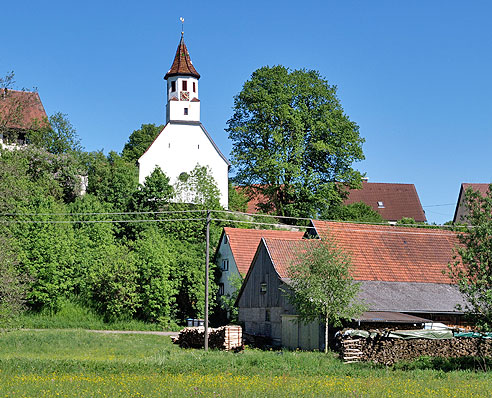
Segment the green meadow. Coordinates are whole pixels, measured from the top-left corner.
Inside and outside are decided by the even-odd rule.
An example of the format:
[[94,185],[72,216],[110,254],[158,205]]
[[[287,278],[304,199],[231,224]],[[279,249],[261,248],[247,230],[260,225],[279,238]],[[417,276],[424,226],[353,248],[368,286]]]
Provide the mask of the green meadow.
[[392,368],[387,368],[370,364],[343,364],[334,355],[315,352],[264,351],[249,349],[239,353],[182,349],[172,344],[170,338],[165,336],[128,334],[102,334],[79,330],[61,330],[29,331],[18,330],[0,333],[0,397],[278,397],[320,396],[346,397],[491,397],[492,380],[483,363],[468,361],[464,370],[451,370],[451,363],[426,359]]

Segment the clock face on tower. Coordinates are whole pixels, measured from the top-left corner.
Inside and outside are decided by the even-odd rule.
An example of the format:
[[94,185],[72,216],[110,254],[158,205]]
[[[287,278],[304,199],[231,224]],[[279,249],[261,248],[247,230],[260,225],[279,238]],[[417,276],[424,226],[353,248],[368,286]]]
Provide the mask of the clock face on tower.
[[189,101],[189,92],[187,91],[181,91],[180,94],[180,100],[183,101]]

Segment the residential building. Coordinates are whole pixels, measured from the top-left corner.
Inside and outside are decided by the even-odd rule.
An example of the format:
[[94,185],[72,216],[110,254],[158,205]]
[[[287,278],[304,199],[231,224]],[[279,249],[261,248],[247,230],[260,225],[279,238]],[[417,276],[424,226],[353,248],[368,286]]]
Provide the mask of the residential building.
[[394,183],[378,183],[363,181],[361,189],[352,189],[344,203],[349,204],[358,202],[362,202],[368,205],[375,211],[379,213],[384,220],[395,222],[405,218],[411,218],[418,222],[426,222],[426,217],[416,190],[414,184]]

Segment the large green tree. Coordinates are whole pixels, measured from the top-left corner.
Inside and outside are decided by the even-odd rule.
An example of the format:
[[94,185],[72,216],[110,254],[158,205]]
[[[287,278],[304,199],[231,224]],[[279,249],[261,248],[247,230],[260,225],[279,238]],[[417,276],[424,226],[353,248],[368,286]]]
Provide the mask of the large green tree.
[[351,265],[350,257],[332,241],[328,239],[323,241],[301,241],[298,256],[294,258],[288,270],[290,281],[289,299],[296,309],[302,321],[308,322],[324,320],[325,326],[325,352],[328,352],[328,339],[329,323],[340,327],[342,319],[349,320],[358,316],[365,310],[364,305],[357,299],[360,283],[355,283],[350,273]]
[[331,85],[314,70],[291,70],[282,66],[260,68],[254,72],[234,101],[234,112],[228,123],[229,137],[232,141],[232,162],[236,172],[235,183],[251,188],[251,195],[263,198],[263,210],[286,216],[316,217],[329,206],[341,203],[343,194],[342,183],[350,188],[360,186],[361,174],[351,167],[354,162],[364,159],[362,148],[363,139],[359,134],[359,128],[344,112],[336,93],[337,88]]
[[492,330],[492,183],[486,195],[482,196],[481,192],[473,191],[470,187],[465,193],[465,205],[468,210],[467,220],[472,226],[465,232],[457,233],[460,244],[457,248],[456,261],[449,266],[452,279],[457,283],[460,290],[467,302],[464,309],[473,322],[486,330]]

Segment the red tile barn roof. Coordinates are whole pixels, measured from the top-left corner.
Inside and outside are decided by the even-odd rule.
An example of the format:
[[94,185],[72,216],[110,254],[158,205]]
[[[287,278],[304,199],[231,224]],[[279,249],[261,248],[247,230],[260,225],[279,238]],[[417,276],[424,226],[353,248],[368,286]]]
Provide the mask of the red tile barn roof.
[[[313,225],[321,239],[333,239],[336,245],[350,255],[353,266],[353,277],[357,280],[399,282],[411,282],[448,284],[452,281],[446,274],[448,263],[453,262],[453,249],[458,243],[455,232],[446,231],[437,229],[421,229],[415,228],[318,221],[312,220]],[[287,269],[299,251],[305,250],[306,245],[319,244],[316,240],[309,240],[299,241],[265,238],[264,241],[270,254],[276,270],[281,278],[288,278]]]
[[294,239],[299,240],[303,238],[304,232],[273,230],[242,229],[238,228],[225,227],[224,232],[227,238],[239,272],[243,275],[247,273],[262,237],[272,237],[286,239]]

